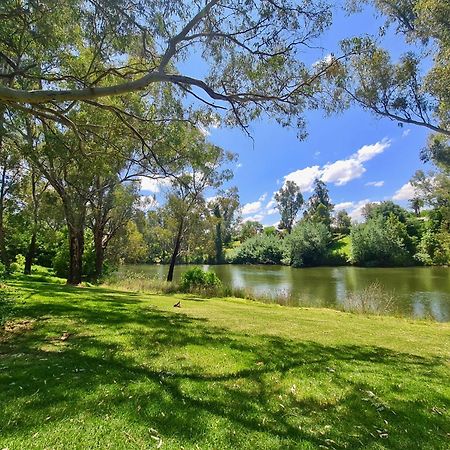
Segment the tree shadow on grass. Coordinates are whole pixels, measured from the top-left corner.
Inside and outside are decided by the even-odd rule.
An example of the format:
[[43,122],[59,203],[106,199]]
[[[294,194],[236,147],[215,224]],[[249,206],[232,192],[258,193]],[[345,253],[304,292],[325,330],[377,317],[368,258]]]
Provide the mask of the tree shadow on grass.
[[[48,285],[37,288],[48,301],[26,301],[21,308],[21,315],[38,319],[33,330],[11,336],[0,341],[0,402],[6,414],[0,415],[0,438],[20,437],[25,442],[46,424],[47,428],[55,427],[88,414],[94,424],[101,424],[113,434],[117,426],[110,418],[118,418],[134,437],[127,448],[142,448],[137,442],[152,442],[148,429],[153,428],[169,447],[236,448],[333,448],[444,449],[448,441],[448,399],[441,384],[448,378],[448,369],[441,358],[426,358],[369,346],[327,346],[312,342],[297,342],[270,336],[253,336],[211,326],[206,319],[195,319],[179,313],[169,313],[148,306],[135,295],[104,289],[86,290],[86,295],[81,300],[77,288]],[[63,342],[60,337],[69,325],[73,334]],[[76,291],[78,300],[67,299]]]

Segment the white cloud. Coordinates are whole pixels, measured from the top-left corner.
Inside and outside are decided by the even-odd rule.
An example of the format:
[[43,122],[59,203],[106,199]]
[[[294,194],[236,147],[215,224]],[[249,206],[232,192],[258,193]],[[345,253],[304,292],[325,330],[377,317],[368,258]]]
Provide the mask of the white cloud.
[[354,202],[346,201],[348,202],[343,202],[339,203],[334,206],[335,211],[346,210],[350,208],[354,207]]
[[316,178],[319,178],[326,182],[332,183],[338,186],[344,185],[354,179],[361,177],[367,171],[363,163],[372,159],[377,155],[382,153],[391,146],[391,141],[385,138],[377,143],[363,146],[358,151],[347,158],[328,163],[321,167],[316,165],[297,170],[288,174],[284,177],[284,181],[294,181],[299,187],[302,192],[308,192],[312,190],[313,183]]
[[411,184],[409,181],[408,183],[404,184],[401,188],[396,191],[392,198],[394,200],[400,201],[405,200],[409,200],[415,197],[415,189]]
[[259,199],[258,201],[248,203],[243,206],[242,210],[242,214],[244,215],[253,214],[257,212],[261,209],[262,203]]
[[370,181],[372,182],[368,182],[364,185],[366,186],[381,187],[384,185],[384,181]]
[[408,136],[410,134],[411,130],[412,129],[407,128],[409,129],[405,129],[402,134],[402,136],[403,138]]
[[273,199],[271,200],[267,203],[267,204],[265,208],[267,209],[271,209],[271,208],[275,207],[276,203],[277,202]]
[[236,168],[238,169],[242,167],[244,165],[241,163],[237,163]]
[[363,212],[364,206],[368,203],[380,203],[378,202],[372,202],[368,199],[364,199],[359,201],[353,201],[355,202],[350,201],[339,203],[335,205],[335,211],[343,210],[345,209],[349,214],[353,222],[361,222],[363,219]]
[[255,215],[247,217],[242,220],[242,222],[255,221],[260,222],[264,219],[264,215],[262,214],[255,214]]
[[160,192],[163,187],[169,186],[171,182],[169,178],[154,179],[146,177],[140,177],[141,189],[141,191],[149,191],[155,193],[156,193]]
[[[242,214],[245,215],[254,214],[260,211],[263,207],[263,203],[266,199],[268,194],[267,195],[267,192],[261,195],[257,201],[246,203],[242,208]],[[269,208],[267,205],[265,209]]]
[[271,215],[275,214],[279,212],[278,209],[274,208],[270,208],[272,209],[268,209],[266,212],[266,215]]
[[285,182],[287,181],[291,181],[295,182],[302,192],[307,192],[312,190],[313,183],[316,178],[320,178],[322,174],[322,171],[318,165],[308,167],[290,173],[284,177]]
[[355,159],[348,159],[346,160],[339,160],[331,164],[325,165],[322,174],[322,180],[326,182],[331,182],[338,186],[345,185],[350,181],[357,178],[361,177],[366,170],[362,165],[361,162]]
[[370,200],[366,199],[358,202],[354,203],[353,207],[349,212],[349,216],[351,217],[352,221],[359,222],[363,221],[364,217],[363,216],[363,210],[366,204],[369,203],[379,203],[377,202],[370,202]]
[[372,159],[377,155],[383,153],[386,149],[390,147],[391,141],[385,138],[383,140],[374,144],[362,146],[353,157],[356,157],[358,161],[363,162],[368,161]]

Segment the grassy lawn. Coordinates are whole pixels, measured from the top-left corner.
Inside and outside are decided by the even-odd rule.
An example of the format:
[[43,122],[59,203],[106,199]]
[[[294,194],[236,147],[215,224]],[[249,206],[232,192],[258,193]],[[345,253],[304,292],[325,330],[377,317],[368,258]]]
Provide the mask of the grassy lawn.
[[[134,293],[96,287],[70,287],[54,282],[37,281],[30,277],[10,281],[23,295],[15,310],[15,318],[0,335],[0,449],[146,449],[150,448],[199,449],[450,449],[450,325],[385,317],[367,317],[321,309],[286,308],[233,299],[203,299],[192,296],[166,296]],[[181,309],[171,306],[181,298]]]

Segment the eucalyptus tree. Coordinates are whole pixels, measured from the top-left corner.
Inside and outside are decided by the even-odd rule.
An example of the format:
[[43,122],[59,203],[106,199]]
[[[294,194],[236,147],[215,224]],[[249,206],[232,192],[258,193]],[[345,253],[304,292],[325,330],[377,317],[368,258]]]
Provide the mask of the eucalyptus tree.
[[232,238],[232,233],[239,219],[239,208],[240,204],[238,190],[236,187],[234,187],[224,191],[220,191],[216,197],[209,203],[215,220],[215,262],[219,264],[224,261],[223,249],[224,245],[230,243]]
[[277,203],[277,207],[280,213],[281,217],[279,224],[279,229],[285,229],[290,234],[296,218],[304,202],[302,194],[299,187],[292,181],[286,181],[285,185],[275,194],[274,198]]
[[417,125],[428,129],[435,133],[450,137],[450,31],[448,19],[450,15],[450,5],[448,1],[430,0],[357,0],[349,2],[352,10],[359,10],[367,3],[372,4],[379,13],[387,19],[380,33],[385,34],[387,27],[395,27],[395,33],[409,46],[407,51],[397,60],[385,49],[380,46],[377,38],[359,37],[348,39],[342,42],[342,51],[352,56],[338,64],[331,77],[334,84],[330,97],[325,98],[327,107],[331,109],[339,109],[350,104],[357,104],[379,116],[386,117],[399,123]]
[[94,182],[93,189],[89,198],[87,219],[87,223],[93,234],[95,258],[95,276],[98,280],[102,277],[105,258],[105,253],[112,239],[127,226],[140,202],[139,187],[139,182],[123,182],[118,173],[112,173],[103,178],[97,174],[94,178]]
[[180,250],[183,239],[188,231],[189,224],[188,215],[196,208],[205,204],[204,195],[208,188],[218,188],[226,181],[232,177],[232,171],[225,166],[234,159],[235,155],[225,151],[219,147],[207,143],[204,136],[196,131],[196,139],[191,140],[189,149],[190,157],[186,164],[172,180],[172,189],[168,196],[168,203],[176,223],[176,231],[173,240],[173,250],[171,255],[167,279],[170,283],[173,279],[174,269]]
[[350,233],[351,227],[351,218],[346,210],[341,210],[337,212],[337,213],[333,218],[333,231],[340,234],[347,235]]
[[[220,117],[227,124],[245,127],[249,121],[264,114],[274,117],[284,125],[294,122],[303,133],[302,110],[316,104],[312,99],[320,80],[337,62],[333,60],[326,66],[316,67],[301,59],[306,50],[313,53],[316,40],[331,23],[331,9],[325,0],[254,0],[243,2],[239,0],[208,0],[203,2],[184,0],[38,0],[20,3],[15,0],[3,0],[0,11],[0,62],[5,67],[0,76],[6,83],[0,86],[0,103],[7,109],[24,111],[42,119],[53,120],[70,127],[78,126],[69,113],[83,102],[108,110],[113,114],[127,115],[127,109],[111,103],[111,98],[137,92],[144,96],[156,84],[175,87],[179,95],[188,94],[191,99],[201,100],[207,110],[221,109]],[[206,69],[194,75],[182,64],[187,60]]]
[[331,202],[326,184],[321,179],[314,179],[313,192],[308,200],[306,209],[304,213],[305,218],[309,219],[309,220],[325,224],[329,230],[332,221],[331,214],[334,206]]
[[27,275],[31,274],[32,265],[36,255],[38,234],[43,223],[42,210],[42,205],[45,200],[45,195],[48,188],[49,184],[39,173],[34,166],[31,166],[25,178],[24,195],[24,204],[29,217],[29,232],[30,236],[25,257],[24,274]]
[[11,141],[6,141],[5,135],[1,136],[4,129],[0,128],[0,261],[8,267],[9,259],[6,247],[6,243],[7,237],[6,214],[11,207],[15,197],[15,193],[19,187],[23,172],[23,162],[19,154],[16,150]]

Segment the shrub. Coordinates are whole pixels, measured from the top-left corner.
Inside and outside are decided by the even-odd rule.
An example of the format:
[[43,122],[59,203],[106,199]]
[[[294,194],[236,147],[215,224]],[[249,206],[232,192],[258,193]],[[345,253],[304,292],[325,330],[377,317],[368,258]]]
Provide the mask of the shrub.
[[286,237],[286,241],[285,262],[295,267],[320,265],[325,262],[329,245],[331,240],[331,235],[326,224],[308,221],[303,221],[295,226],[291,234]]
[[402,223],[393,215],[385,219],[381,216],[370,219],[365,223],[353,227],[351,233],[351,259],[353,263],[358,264],[372,266],[378,265],[385,266],[405,265],[412,262],[412,258],[407,249],[410,238],[407,233],[406,226]]
[[199,267],[195,267],[185,272],[181,277],[180,284],[182,290],[187,291],[198,289],[202,290],[203,289],[207,290],[210,289],[217,288],[221,286],[221,282],[217,275],[213,272],[205,271]]
[[6,266],[2,263],[0,261],[0,280],[5,277],[6,273]]
[[12,273],[18,272],[20,271],[20,267],[18,263],[14,262],[12,262],[9,267],[9,271]]
[[447,232],[438,230],[437,232],[429,228],[423,235],[418,245],[417,252],[414,256],[415,259],[425,265],[445,265],[450,263],[450,238]]
[[236,250],[235,254],[230,257],[231,263],[246,264],[280,264],[283,258],[284,248],[283,241],[279,238],[275,236],[261,234],[248,239]]
[[21,254],[17,254],[15,258],[15,261],[10,264],[9,268],[9,272],[12,273],[19,272],[23,272],[25,265],[25,258],[26,257]]

